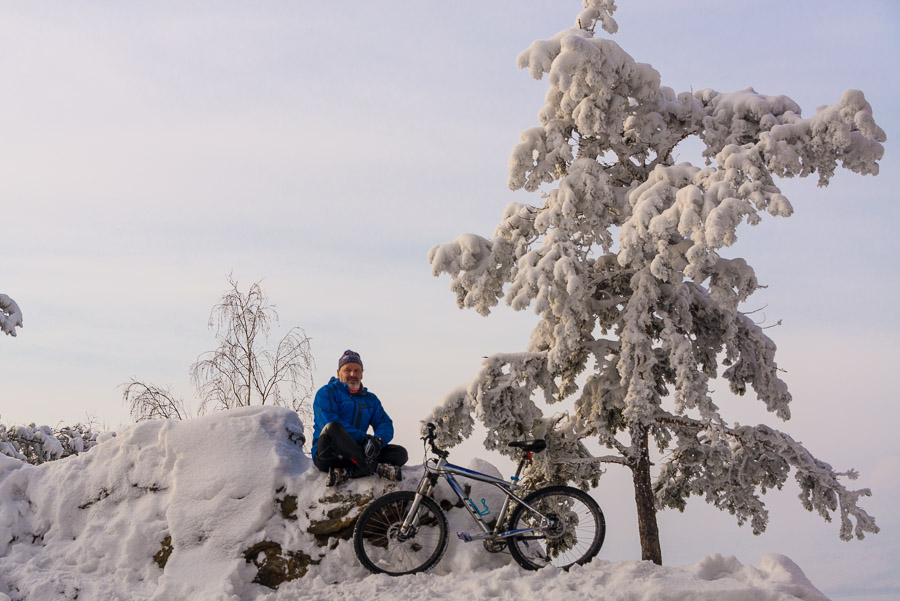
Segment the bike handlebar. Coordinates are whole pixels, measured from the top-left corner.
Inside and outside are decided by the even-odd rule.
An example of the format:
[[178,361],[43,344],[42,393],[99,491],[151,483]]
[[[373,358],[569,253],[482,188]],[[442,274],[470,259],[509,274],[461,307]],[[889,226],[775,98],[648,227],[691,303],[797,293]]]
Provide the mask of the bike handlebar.
[[421,438],[431,449],[434,454],[444,458],[449,457],[449,452],[441,449],[435,444],[435,438],[436,424],[429,422],[426,426],[427,433]]

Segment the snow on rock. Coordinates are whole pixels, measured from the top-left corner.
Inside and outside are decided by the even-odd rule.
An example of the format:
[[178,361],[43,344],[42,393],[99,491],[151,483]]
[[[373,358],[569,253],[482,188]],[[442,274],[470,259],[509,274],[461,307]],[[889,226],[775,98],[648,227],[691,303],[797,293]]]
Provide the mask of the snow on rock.
[[[552,570],[525,572],[506,553],[489,554],[477,543],[464,543],[452,535],[445,558],[428,574],[397,578],[369,575],[356,560],[349,537],[356,517],[369,500],[396,488],[413,489],[424,471],[422,466],[407,466],[401,484],[367,477],[330,490],[301,448],[303,427],[295,412],[274,406],[237,409],[187,421],[147,421],[104,439],[88,452],[36,466],[0,454],[0,601],[81,599],[128,600],[255,601],[389,599],[512,599],[554,601],[589,593],[592,598],[686,600],[825,600],[788,557],[765,556],[760,567],[743,566],[733,558],[711,556],[687,568],[661,567],[644,562],[611,563],[599,560],[566,573]],[[434,495],[448,510],[450,532],[472,529],[473,524],[444,484]],[[475,483],[468,495],[479,505],[497,513],[503,498],[491,486]],[[499,476],[495,467],[477,459],[469,467]]]
[[[279,409],[246,408],[186,422],[158,421],[141,423],[98,445],[90,452],[38,466],[23,466],[13,470],[6,459],[0,466],[0,570],[4,592],[15,598],[39,599],[74,598],[79,590],[94,599],[158,599],[239,597],[255,575],[255,567],[241,556],[242,549],[265,538],[267,524],[275,512],[274,495],[292,477],[305,471],[310,460],[299,449],[302,425],[294,412]],[[152,559],[168,545],[172,549],[163,571]]]

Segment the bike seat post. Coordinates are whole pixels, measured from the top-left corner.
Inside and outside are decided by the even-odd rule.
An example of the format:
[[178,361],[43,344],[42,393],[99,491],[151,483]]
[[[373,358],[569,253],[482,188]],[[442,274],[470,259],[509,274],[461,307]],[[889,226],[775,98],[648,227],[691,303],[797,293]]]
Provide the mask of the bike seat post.
[[528,451],[523,451],[522,455],[517,468],[513,481],[518,482],[522,472],[526,464],[531,461],[531,453]]

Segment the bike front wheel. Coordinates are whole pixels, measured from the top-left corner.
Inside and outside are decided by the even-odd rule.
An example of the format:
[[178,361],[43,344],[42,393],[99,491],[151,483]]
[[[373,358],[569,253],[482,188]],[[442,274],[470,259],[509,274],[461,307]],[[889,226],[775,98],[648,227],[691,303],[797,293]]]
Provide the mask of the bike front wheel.
[[401,532],[401,526],[409,513],[416,495],[413,491],[397,491],[381,497],[368,506],[359,518],[354,530],[354,550],[359,560],[365,568],[374,573],[383,573],[393,576],[405,575],[428,570],[440,560],[446,549],[448,541],[448,528],[446,516],[437,503],[429,497],[422,497],[417,513],[412,522],[412,529],[404,536]]
[[512,556],[524,569],[535,570],[550,565],[566,570],[574,564],[586,564],[598,554],[605,537],[605,520],[599,505],[586,493],[578,489],[566,486],[553,486],[536,491],[524,498],[525,504],[520,504],[511,515],[509,526],[510,531],[525,530],[521,534],[508,538],[508,546]]

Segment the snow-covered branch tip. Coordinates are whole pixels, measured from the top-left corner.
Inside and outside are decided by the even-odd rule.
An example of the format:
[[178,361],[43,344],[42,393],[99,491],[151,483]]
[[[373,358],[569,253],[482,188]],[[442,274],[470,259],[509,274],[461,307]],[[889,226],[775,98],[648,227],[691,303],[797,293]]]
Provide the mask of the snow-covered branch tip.
[[618,30],[618,25],[612,16],[616,9],[616,5],[615,0],[584,0],[583,5],[585,10],[580,13],[576,19],[576,27],[590,32],[593,34],[597,23],[599,22],[604,30],[613,35]]
[[16,328],[23,328],[23,318],[21,310],[15,301],[5,294],[0,294],[0,328],[5,334],[16,337]]
[[454,446],[471,436],[474,427],[473,406],[473,401],[465,388],[457,388],[445,397],[442,403],[433,409],[424,422],[436,424],[436,442],[439,447],[446,448]]

